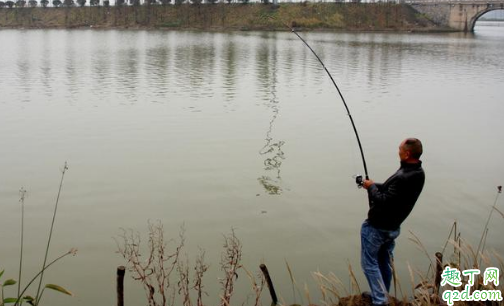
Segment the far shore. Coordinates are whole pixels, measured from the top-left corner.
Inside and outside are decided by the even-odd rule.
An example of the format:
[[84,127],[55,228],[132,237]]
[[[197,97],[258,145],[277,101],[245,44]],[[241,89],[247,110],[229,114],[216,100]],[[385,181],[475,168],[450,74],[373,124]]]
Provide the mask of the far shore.
[[302,31],[371,32],[447,32],[452,30],[435,24],[406,4],[376,3],[288,3],[277,6],[261,4],[216,3],[218,4],[203,4],[116,6],[52,7],[45,8],[41,7],[5,8],[0,9],[0,28],[21,29],[87,29],[174,30],[209,31],[289,31],[288,25]]

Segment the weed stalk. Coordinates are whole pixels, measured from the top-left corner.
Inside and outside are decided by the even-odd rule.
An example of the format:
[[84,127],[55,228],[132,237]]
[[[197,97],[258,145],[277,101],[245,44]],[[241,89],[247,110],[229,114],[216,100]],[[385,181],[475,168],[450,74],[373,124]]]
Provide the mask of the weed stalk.
[[21,186],[20,192],[21,212],[21,228],[20,249],[20,261],[19,268],[18,285],[18,289],[17,294],[19,298],[21,290],[22,272],[23,255],[24,237],[24,202],[26,194],[26,190],[22,187]]
[[49,236],[46,248],[44,260],[41,271],[40,272],[40,278],[38,287],[35,301],[35,305],[38,305],[41,295],[41,288],[43,280],[44,272],[46,268],[46,265],[52,236],[58,205],[61,192],[65,174],[68,169],[68,165],[66,161],[62,170],[62,174],[59,188],[56,200],[55,205],[51,227],[49,232]]
[[489,223],[494,210],[496,210],[496,206],[498,201],[499,196],[502,192],[502,186],[498,186],[498,191],[495,198],[494,203],[490,212],[481,237],[476,253],[474,264],[475,266],[477,263],[477,259],[481,250],[481,253],[483,250],[481,249],[483,241],[485,238],[485,233],[487,232]]
[[22,298],[26,291],[37,278],[42,274],[50,267],[57,262],[63,258],[69,255],[76,255],[77,251],[77,249],[73,248],[71,250],[61,255],[52,261],[48,264],[40,271],[34,276],[17,297],[17,302],[13,305],[16,306],[20,305]]

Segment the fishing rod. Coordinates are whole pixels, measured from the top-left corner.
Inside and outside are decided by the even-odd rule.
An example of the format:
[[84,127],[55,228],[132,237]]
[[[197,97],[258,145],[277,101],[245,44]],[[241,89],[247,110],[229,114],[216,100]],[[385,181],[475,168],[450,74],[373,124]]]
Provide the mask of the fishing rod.
[[[356,126],[353,119],[347,104],[338,86],[330,73],[321,59],[305,40],[296,32],[294,28],[285,23],[283,24],[288,27],[291,31],[293,33],[303,42],[314,55],[320,63],[324,69],[334,85],[343,103],[348,115],[354,131],[357,140],[361,155],[365,174],[365,180],[369,180],[368,172],[363,150]],[[360,189],[363,185],[363,181],[361,175],[356,175],[356,184]]]

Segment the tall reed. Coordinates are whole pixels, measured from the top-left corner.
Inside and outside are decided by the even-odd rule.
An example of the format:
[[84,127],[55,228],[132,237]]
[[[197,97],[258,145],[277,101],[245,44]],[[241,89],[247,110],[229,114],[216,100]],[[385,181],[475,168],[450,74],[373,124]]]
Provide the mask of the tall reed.
[[61,171],[62,172],[61,179],[56,200],[53,215],[52,221],[47,244],[45,253],[44,260],[41,270],[39,283],[35,300],[35,304],[38,305],[38,301],[40,300],[41,296],[41,289],[45,270],[49,251],[52,236],[58,207],[59,201],[60,196],[63,184],[64,177],[67,170],[68,170],[68,165],[66,161],[63,168]]
[[[72,296],[72,293],[59,285],[51,284],[46,284],[43,288],[42,285],[44,272],[54,264],[63,258],[69,255],[76,255],[77,249],[73,248],[69,251],[59,256],[55,259],[47,263],[48,256],[51,239],[54,228],[55,219],[62,188],[64,176],[68,167],[66,161],[62,170],[62,174],[55,205],[48,241],[45,252],[44,261],[42,267],[36,275],[35,275],[22,290],[22,274],[23,266],[24,246],[25,200],[27,191],[22,187],[20,191],[21,215],[21,226],[20,249],[20,261],[19,265],[17,294],[16,298],[10,298],[0,301],[0,305],[4,305],[6,303],[12,303],[16,306],[21,306],[25,301],[31,305],[38,306],[45,289],[49,289]],[[39,279],[39,283],[36,298],[24,294],[37,279]],[[7,284],[12,285],[17,282],[14,280],[8,280]]]
[[482,247],[482,245],[484,249],[484,240],[486,240],[486,236],[488,233],[488,228],[490,221],[491,218],[494,211],[498,211],[504,218],[504,214],[497,209],[496,206],[498,202],[499,197],[502,192],[502,186],[498,186],[497,189],[497,193],[495,197],[494,203],[490,212],[487,220],[484,227],[481,239],[480,239],[476,253],[475,261],[474,263],[476,266],[476,262],[480,251]]
[[18,284],[18,288],[17,295],[19,298],[21,290],[22,272],[23,255],[24,239],[24,203],[26,194],[26,190],[22,187],[21,186],[20,193],[21,213],[21,228],[20,249],[20,260],[19,267]]

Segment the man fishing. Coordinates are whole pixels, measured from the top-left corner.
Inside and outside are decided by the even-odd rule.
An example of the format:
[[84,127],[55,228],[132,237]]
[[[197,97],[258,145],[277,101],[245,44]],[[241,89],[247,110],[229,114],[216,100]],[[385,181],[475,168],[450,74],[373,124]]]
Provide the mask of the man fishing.
[[388,293],[390,289],[392,277],[392,267],[391,262],[396,239],[400,233],[400,225],[405,220],[412,210],[424,186],[425,176],[420,158],[423,151],[422,144],[417,138],[407,138],[399,146],[400,169],[382,184],[376,183],[372,180],[367,179],[363,180],[363,187],[368,191],[369,205],[368,217],[364,222],[361,229],[361,265],[370,287],[373,306],[384,305],[389,305]]
[[361,264],[371,289],[371,295],[373,306],[383,306],[389,304],[388,295],[392,277],[392,269],[391,264],[392,254],[395,244],[395,239],[399,236],[401,223],[405,220],[413,208],[423,188],[425,177],[420,159],[422,152],[422,143],[417,138],[408,138],[399,145],[399,154],[401,165],[399,170],[382,184],[377,184],[369,179],[364,153],[356,127],[347,104],[338,86],[329,71],[316,53],[304,39],[291,26],[287,25],[294,34],[303,42],[319,61],[334,85],[344,105],[356,136],[362,158],[365,180],[360,176],[356,177],[356,182],[359,187],[363,187],[368,190],[369,204],[370,208],[368,213],[368,217],[361,227]]

